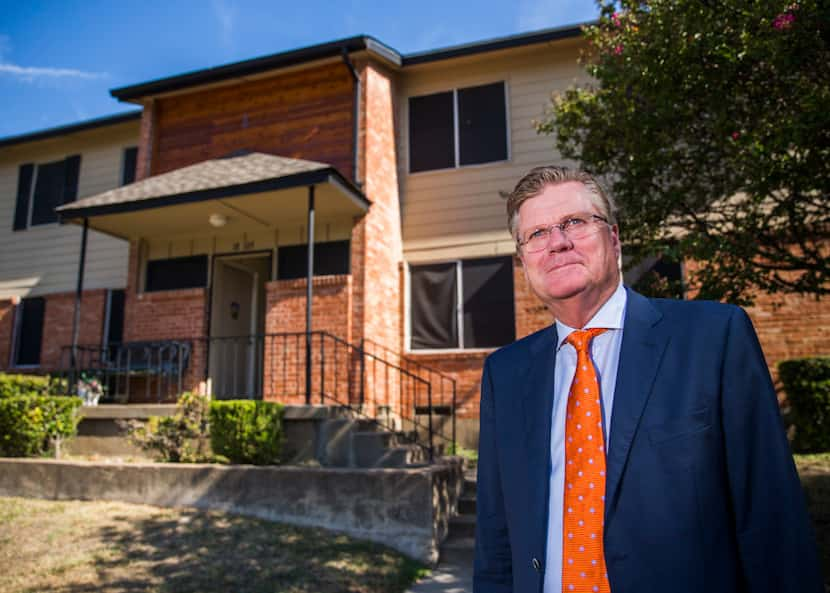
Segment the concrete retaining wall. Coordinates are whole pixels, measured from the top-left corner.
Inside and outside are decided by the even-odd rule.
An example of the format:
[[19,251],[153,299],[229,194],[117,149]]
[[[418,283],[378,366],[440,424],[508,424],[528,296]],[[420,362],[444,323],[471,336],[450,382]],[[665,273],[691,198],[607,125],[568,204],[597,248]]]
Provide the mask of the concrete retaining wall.
[[192,507],[223,510],[297,525],[321,527],[385,544],[416,559],[429,563],[437,562],[439,544],[447,535],[449,517],[456,513],[458,499],[463,483],[463,471],[460,458],[450,458],[436,465],[413,469],[349,469],[286,467],[222,466],[206,464],[107,464],[7,458],[0,460],[0,495],[51,499],[110,500],[170,507]]

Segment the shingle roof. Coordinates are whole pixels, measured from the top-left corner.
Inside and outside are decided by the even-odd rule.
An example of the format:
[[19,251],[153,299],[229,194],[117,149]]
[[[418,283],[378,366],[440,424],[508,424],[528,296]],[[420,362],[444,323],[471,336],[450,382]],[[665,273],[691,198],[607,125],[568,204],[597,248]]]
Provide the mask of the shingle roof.
[[318,162],[253,152],[245,154],[209,160],[144,179],[135,183],[72,202],[56,209],[63,219],[148,208],[174,202],[179,203],[219,198],[225,196],[255,193],[326,182],[332,177],[368,207],[369,202],[357,188],[330,165]]

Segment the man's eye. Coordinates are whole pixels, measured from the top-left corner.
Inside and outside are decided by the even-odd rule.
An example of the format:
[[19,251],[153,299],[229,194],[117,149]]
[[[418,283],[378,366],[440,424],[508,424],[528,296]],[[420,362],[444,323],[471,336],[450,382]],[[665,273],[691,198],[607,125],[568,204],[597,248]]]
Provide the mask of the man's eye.
[[537,229],[528,235],[527,240],[527,241],[531,241],[544,236],[547,232],[546,229]]
[[573,228],[581,226],[586,224],[587,222],[584,218],[574,217],[569,219],[562,225],[566,228]]

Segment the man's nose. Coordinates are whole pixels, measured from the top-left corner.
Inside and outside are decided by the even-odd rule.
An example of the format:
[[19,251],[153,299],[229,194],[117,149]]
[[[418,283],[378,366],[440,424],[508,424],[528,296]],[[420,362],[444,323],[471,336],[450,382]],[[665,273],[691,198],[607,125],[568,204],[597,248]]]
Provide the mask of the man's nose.
[[548,238],[547,249],[549,251],[557,252],[571,248],[573,244],[563,230],[557,226],[552,227]]

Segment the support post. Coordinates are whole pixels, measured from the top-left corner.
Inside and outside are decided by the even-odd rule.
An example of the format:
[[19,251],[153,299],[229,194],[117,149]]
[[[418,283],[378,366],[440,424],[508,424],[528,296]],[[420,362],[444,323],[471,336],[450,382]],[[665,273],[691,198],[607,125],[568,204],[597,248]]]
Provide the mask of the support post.
[[85,269],[86,252],[88,235],[88,218],[84,218],[82,232],[81,248],[74,309],[72,336],[71,359],[71,366],[73,371],[73,375],[77,374],[78,367],[77,352],[80,327],[80,320],[81,306],[83,287],[83,281]]
[[306,344],[305,395],[306,405],[311,405],[311,395],[312,373],[311,365],[312,357],[312,310],[313,288],[312,289],[314,268],[313,264],[314,252],[314,230],[315,208],[315,186],[311,185],[308,189],[307,256],[307,279],[306,302]]

